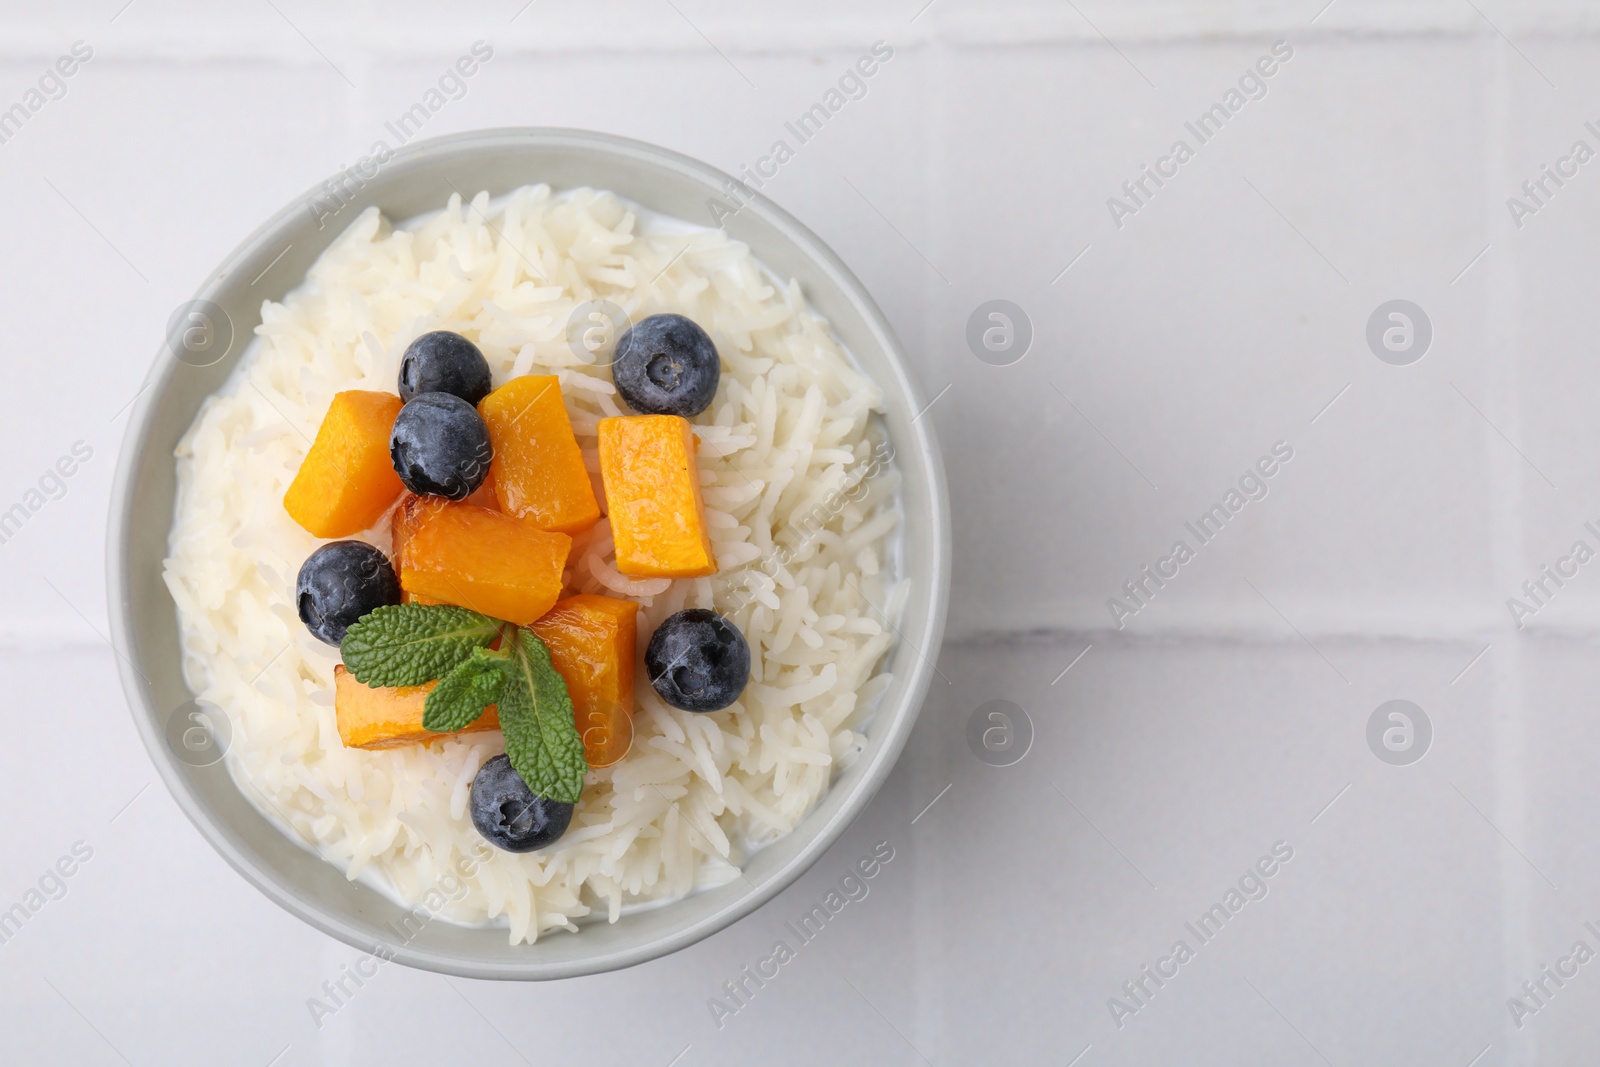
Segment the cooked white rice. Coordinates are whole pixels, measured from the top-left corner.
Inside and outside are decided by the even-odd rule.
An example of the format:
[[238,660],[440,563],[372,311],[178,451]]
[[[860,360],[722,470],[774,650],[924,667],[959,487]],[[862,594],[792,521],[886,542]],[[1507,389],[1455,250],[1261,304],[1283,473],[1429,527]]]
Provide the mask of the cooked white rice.
[[[882,394],[851,362],[794,284],[776,285],[744,246],[715,231],[653,217],[608,193],[585,189],[556,194],[541,184],[492,202],[485,193],[396,230],[373,209],[361,214],[282,304],[266,302],[257,339],[226,386],[207,401],[178,449],[179,497],[164,576],[179,609],[187,681],[201,702],[226,710],[233,732],[226,765],[247,796],[284,831],[357,880],[458,923],[505,923],[513,944],[635,905],[664,901],[734,878],[752,850],[791,831],[861,749],[863,723],[889,678],[879,671],[906,583],[896,580],[897,479],[874,419]],[[569,343],[568,318],[584,300],[611,299],[635,320],[665,310],[689,315],[712,334],[725,364],[719,395],[697,425],[707,518],[721,572],[716,578],[633,580],[617,574],[607,521],[576,539],[566,575],[568,591],[632,596],[641,604],[640,654],[658,622],[683,607],[713,607],[732,616],[752,645],[752,679],[741,700],[726,712],[697,716],[665,706],[638,667],[634,747],[617,766],[590,772],[568,833],[551,848],[527,856],[485,851],[466,811],[469,784],[481,763],[504,750],[498,731],[377,752],[343,748],[332,707],[337,650],[312,638],[296,617],[293,589],[299,565],[319,543],[286,515],[281,501],[336,391],[394,389],[401,352],[421,332],[449,328],[477,341],[500,382],[525,373],[557,373],[589,471],[598,472],[596,421],[621,413],[607,367],[589,365]],[[364,538],[389,549],[387,518]]]

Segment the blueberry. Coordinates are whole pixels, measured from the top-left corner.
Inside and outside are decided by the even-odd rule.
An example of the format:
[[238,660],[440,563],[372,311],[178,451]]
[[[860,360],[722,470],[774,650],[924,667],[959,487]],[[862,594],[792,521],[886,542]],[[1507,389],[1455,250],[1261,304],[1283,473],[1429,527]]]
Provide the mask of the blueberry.
[[748,680],[750,668],[750,649],[743,635],[728,620],[709,609],[685,609],[668,617],[655,631],[647,647],[645,663],[652,685],[664,701],[679,709],[694,712],[710,712],[724,709],[739,698]]
[[415,494],[441,496],[453,500],[463,500],[483,484],[493,453],[486,424],[476,409],[460,397],[441,392],[421,393],[405,403],[394,424],[389,448],[393,465],[405,486]]
[[574,804],[557,802],[534,794],[512,767],[508,757],[502,754],[487,761],[478,771],[471,785],[469,805],[473,824],[483,837],[496,847],[514,853],[532,852],[550,845],[566,833],[574,808]]
[[336,646],[341,643],[349,626],[378,607],[401,603],[401,589],[394,568],[382,551],[367,543],[343,539],[321,546],[307,558],[299,571],[296,586],[296,600],[299,617],[317,639]]
[[612,370],[615,385],[625,402],[635,411],[645,414],[663,414],[690,417],[705,411],[714,398],[720,379],[720,360],[713,341],[698,324],[678,314],[659,314],[648,317],[626,330],[616,345]]
[[492,390],[489,364],[477,346],[461,335],[450,331],[434,331],[419,336],[407,348],[401,360],[397,392],[407,402],[421,393],[442,392],[454,395],[475,406]]

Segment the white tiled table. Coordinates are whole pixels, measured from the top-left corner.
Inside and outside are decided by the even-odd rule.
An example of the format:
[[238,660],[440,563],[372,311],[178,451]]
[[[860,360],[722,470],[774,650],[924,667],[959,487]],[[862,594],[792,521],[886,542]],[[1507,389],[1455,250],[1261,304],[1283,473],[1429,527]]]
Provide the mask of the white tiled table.
[[[76,445],[93,453],[0,549],[0,667],[9,689],[0,767],[0,910],[19,900],[78,841],[93,854],[0,952],[0,1062],[23,1064],[675,1063],[1511,1064],[1594,1062],[1600,1034],[1600,962],[1588,962],[1518,1027],[1506,1002],[1600,926],[1598,564],[1584,566],[1518,631],[1505,603],[1600,521],[1598,160],[1585,164],[1517,229],[1505,202],[1600,124],[1600,7],[1550,2],[1112,3],[727,3],[710,0],[323,5],[299,1],[10,3],[0,15],[0,111],[81,40],[94,56],[0,148],[0,307],[4,308],[1,512]],[[494,57],[425,126],[426,135],[497,125],[571,125],[648,138],[734,171],[754,161],[877,40],[895,57],[769,184],[767,192],[818,231],[861,274],[903,336],[944,448],[956,521],[955,583],[940,679],[890,784],[843,840],[786,894],[733,928],[678,955],[619,974],[541,986],[478,984],[390,967],[318,1030],[305,1001],[358,953],[307,929],[253,891],[201,842],[158,783],[126,715],[105,633],[102,529],[125,414],[170,312],[255,223],[360,154],[478,40]],[[896,853],[870,890],[719,1029],[706,1004],[880,840]],[[1120,630],[1106,605],[1281,440],[1294,458]],[[971,310],[1000,297],[1027,311],[1035,341],[1015,366],[981,363],[963,339]],[[972,710],[997,698],[1026,709],[1033,748],[1010,768],[981,763],[964,741]],[[1372,310],[1399,297],[1425,308],[1434,340],[1419,363],[1380,363],[1363,337]],[[1367,748],[1368,716],[1395,697],[1425,708],[1434,732],[1424,760],[1391,767]],[[1206,144],[1185,131],[1281,38],[1294,54]],[[1294,856],[1205,944],[1186,930],[1279,841]],[[1183,137],[1196,152],[1118,228],[1106,201]],[[1195,954],[1141,1004],[1122,991],[1182,938]]]

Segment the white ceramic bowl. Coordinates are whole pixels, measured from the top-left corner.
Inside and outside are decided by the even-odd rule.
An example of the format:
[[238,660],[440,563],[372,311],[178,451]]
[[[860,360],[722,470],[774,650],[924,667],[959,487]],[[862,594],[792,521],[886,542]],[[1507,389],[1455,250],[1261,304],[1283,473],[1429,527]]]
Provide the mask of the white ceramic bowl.
[[219,761],[204,767],[182,743],[192,696],[182,677],[175,605],[161,578],[176,491],[174,448],[206,397],[221,385],[254,335],[263,299],[280,299],[300,282],[317,256],[369,204],[398,221],[441,207],[453,190],[498,196],[526,183],[606,188],[664,214],[715,225],[707,204],[725,195],[725,173],[655,146],[598,133],[556,129],[500,129],[415,142],[373,173],[342,183],[347,203],[328,219],[337,202],[321,186],[286,207],[237,247],[196,295],[205,319],[177,317],[127,432],[115,481],[108,551],[110,617],[124,685],[137,727],[168,788],[197,828],[228,862],[266,895],[313,926],[362,950],[382,949],[402,963],[446,973],[486,979],[551,979],[627,967],[685,947],[741,918],[778,893],[810,866],[869,802],[900,754],[924,697],[943,631],[949,570],[949,516],[938,450],[905,368],[905,355],[875,302],[835,254],[796,220],[761,196],[725,222],[727,231],[782,277],[798,279],[811,303],[886,394],[886,424],[903,478],[903,569],[912,584],[888,667],[895,677],[869,727],[866,749],[792,834],[754,855],[743,878],[663,907],[541,938],[535,945],[509,946],[505,930],[430,922],[403,944],[389,925],[406,912],[291,841],[252,808]]

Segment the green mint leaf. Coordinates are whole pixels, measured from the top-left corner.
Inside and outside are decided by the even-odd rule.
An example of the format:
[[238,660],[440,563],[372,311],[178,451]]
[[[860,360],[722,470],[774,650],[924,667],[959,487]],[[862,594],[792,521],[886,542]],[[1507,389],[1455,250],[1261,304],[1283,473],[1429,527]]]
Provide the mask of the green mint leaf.
[[371,686],[417,686],[445,676],[470,656],[474,649],[488,645],[499,632],[499,621],[463,608],[446,605],[399,604],[379,607],[350,626],[340,647],[345,667],[362,683]]
[[506,752],[514,769],[533,793],[562,803],[577,803],[587,768],[567,686],[553,667],[547,647],[535,634],[519,628],[510,642],[506,681],[498,702],[499,715],[506,742]]
[[444,676],[426,699],[422,724],[425,729],[438,732],[454,732],[464,728],[480,717],[486,708],[498,700],[505,683],[507,662],[505,656],[476,647],[469,657]]

